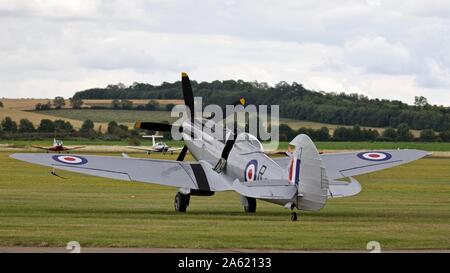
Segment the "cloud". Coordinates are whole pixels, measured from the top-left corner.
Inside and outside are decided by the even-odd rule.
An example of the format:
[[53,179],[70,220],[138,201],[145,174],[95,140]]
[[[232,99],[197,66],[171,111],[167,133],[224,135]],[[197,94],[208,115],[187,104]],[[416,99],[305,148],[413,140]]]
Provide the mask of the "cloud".
[[219,1],[200,0],[195,2],[170,0],[138,1],[66,0],[5,0],[0,2],[0,59],[0,97],[73,95],[75,91],[120,82],[130,84],[134,81],[156,83],[179,80],[179,71],[189,71],[193,79],[200,81],[235,79],[264,81],[273,84],[281,80],[298,82],[316,90],[358,92],[374,97],[397,99],[412,102],[414,96],[419,94],[428,97],[430,102],[450,104],[449,82],[450,50],[448,15],[450,8],[448,1],[425,2],[420,1],[351,0],[339,1],[286,1],[282,3],[267,0]]
[[406,74],[411,72],[411,63],[409,50],[405,46],[398,42],[394,43],[389,43],[384,37],[373,35],[360,38],[346,42],[344,46],[344,62],[348,63],[356,67],[362,68],[365,72],[369,73],[392,74]]
[[420,87],[436,88],[450,88],[450,69],[443,66],[437,62],[433,60],[428,60],[426,67],[426,72],[423,73],[416,76],[416,81]]

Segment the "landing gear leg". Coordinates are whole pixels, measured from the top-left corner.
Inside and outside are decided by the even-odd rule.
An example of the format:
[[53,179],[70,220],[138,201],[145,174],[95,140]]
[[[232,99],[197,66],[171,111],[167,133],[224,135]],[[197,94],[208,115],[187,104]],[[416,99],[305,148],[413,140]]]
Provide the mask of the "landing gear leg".
[[297,213],[293,210],[295,209],[295,205],[293,203],[291,206],[291,217],[290,217],[292,222],[294,222],[298,220]]
[[294,211],[292,211],[291,214],[291,221],[295,222],[296,221],[298,220],[297,213]]
[[243,196],[241,196],[242,200],[241,201],[244,206],[244,211],[247,213],[255,213],[256,211],[256,199],[254,198]]
[[188,205],[189,207],[190,198],[190,194],[183,194],[179,192],[178,192],[175,197],[174,204],[175,211],[180,212],[186,212]]

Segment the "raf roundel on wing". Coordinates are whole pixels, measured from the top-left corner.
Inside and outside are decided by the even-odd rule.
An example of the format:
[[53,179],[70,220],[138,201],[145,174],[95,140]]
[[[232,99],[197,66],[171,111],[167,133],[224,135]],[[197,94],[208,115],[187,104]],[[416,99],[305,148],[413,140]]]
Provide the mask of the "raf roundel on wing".
[[392,155],[386,152],[363,152],[356,155],[360,158],[360,159],[372,161],[384,161],[388,160],[392,158]]
[[54,160],[58,162],[73,165],[82,165],[87,163],[88,162],[87,159],[84,158],[80,156],[64,155],[56,155],[52,157],[53,159]]

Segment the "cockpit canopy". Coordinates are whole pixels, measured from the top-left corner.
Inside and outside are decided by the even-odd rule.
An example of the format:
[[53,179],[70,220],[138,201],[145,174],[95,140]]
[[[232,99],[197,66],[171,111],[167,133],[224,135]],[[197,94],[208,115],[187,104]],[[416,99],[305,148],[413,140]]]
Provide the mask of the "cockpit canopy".
[[[203,130],[210,130],[210,133],[214,135],[216,139],[224,143],[225,143],[232,133],[232,130],[223,127],[222,123],[218,123],[205,119],[202,120]],[[253,135],[246,132],[238,133],[238,135],[235,143],[242,149],[246,150],[259,151],[263,152],[263,147],[259,140]]]
[[[264,151],[263,147],[261,143],[255,136],[248,133],[241,133],[239,134],[238,135],[235,144],[238,144],[240,147],[241,146],[246,145],[249,149],[250,150],[255,151],[255,150],[263,152]],[[243,144],[241,145],[239,145],[239,144]]]

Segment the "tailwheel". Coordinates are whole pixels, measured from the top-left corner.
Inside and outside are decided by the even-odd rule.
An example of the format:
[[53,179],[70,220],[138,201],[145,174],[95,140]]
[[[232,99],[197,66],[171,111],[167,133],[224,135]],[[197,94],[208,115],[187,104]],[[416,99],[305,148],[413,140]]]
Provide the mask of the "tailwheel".
[[291,214],[291,221],[295,222],[296,221],[298,220],[297,213],[294,211],[292,211]]
[[178,192],[175,197],[174,203],[175,211],[180,212],[186,212],[188,205],[189,207],[190,195],[188,194],[183,194],[179,192]]
[[256,211],[256,199],[254,198],[249,197],[245,197],[247,202],[245,203],[248,203],[244,205],[244,211],[247,213],[255,213]]

